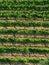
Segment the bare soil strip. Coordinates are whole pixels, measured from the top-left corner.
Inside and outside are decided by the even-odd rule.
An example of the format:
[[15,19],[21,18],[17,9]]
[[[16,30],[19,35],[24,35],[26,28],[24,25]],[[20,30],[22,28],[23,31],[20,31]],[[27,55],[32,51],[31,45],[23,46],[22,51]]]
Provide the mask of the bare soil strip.
[[0,31],[2,29],[14,29],[23,30],[21,29],[26,30],[45,30],[49,31],[49,26],[48,28],[42,27],[15,27],[17,26],[13,27],[9,27],[3,26],[4,27],[0,27]]
[[9,58],[20,57],[20,58],[23,57],[29,58],[27,57],[34,58],[44,58],[48,56],[49,54],[48,55],[46,54],[45,56],[45,54],[33,53],[28,54],[22,53],[0,53],[0,57],[5,57]]
[[38,39],[49,39],[49,35],[28,35],[24,34],[24,35],[17,34],[0,34],[0,37],[4,37],[7,38],[5,37],[9,38],[13,38],[14,36],[15,35],[15,38],[27,38]]
[[41,44],[43,43],[36,44],[32,43],[34,44],[30,43],[26,44],[18,43],[0,43],[0,46],[4,46],[7,47],[5,46],[14,47],[38,47],[45,48],[49,48],[49,44]]

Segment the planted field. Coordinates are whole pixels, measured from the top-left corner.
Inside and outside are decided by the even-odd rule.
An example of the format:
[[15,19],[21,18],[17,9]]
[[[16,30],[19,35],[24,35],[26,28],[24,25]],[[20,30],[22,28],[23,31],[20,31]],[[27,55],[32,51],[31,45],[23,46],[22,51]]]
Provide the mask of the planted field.
[[49,0],[0,0],[0,65],[6,65],[4,64],[9,65],[40,65],[40,62],[46,60],[46,59],[49,55]]

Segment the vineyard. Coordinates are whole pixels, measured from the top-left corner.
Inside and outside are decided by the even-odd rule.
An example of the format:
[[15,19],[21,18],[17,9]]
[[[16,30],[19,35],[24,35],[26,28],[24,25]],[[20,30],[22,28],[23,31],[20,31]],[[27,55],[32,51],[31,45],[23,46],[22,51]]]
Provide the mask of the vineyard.
[[40,65],[40,62],[45,61],[48,56],[49,58],[49,0],[0,0],[0,65]]

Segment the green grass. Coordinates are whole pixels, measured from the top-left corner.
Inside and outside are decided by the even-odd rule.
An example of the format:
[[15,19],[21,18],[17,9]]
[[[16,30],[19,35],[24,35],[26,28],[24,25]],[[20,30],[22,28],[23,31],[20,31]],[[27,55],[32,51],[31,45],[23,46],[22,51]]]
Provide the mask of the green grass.
[[47,12],[37,12],[33,11],[35,12],[30,11],[32,12],[28,11],[17,11],[13,12],[15,11],[11,11],[5,12],[6,11],[1,11],[0,14],[0,19],[1,17],[4,18],[10,18],[8,17],[12,18],[10,17],[15,18],[34,18],[32,19],[41,18],[49,18],[49,11]]
[[1,26],[6,26],[4,27],[8,26],[12,27],[13,26],[19,26],[24,27],[22,26],[27,27],[33,27],[31,26],[35,27],[33,26],[38,27],[49,27],[49,22],[47,21],[41,22],[43,21],[39,22],[34,22],[36,21],[32,22],[34,21],[30,22],[32,21],[27,22],[27,20],[24,24],[24,22],[16,22],[18,21],[14,22],[8,22],[4,21],[2,22],[1,20],[0,25]]
[[34,48],[30,47],[13,47],[5,46],[7,47],[3,46],[0,46],[0,53],[28,53],[26,54],[31,53],[43,53],[44,54],[49,53],[49,48],[44,48],[32,47]]
[[4,57],[5,58],[0,58],[0,62],[15,62],[26,63],[38,63],[43,60],[46,60],[44,58],[40,59],[41,58],[10,58],[12,59],[8,58]]
[[21,43],[25,44],[28,43],[26,44],[30,43],[35,44],[43,43],[41,44],[45,43],[43,44],[49,44],[49,39],[39,39],[27,38],[10,38],[0,37],[0,42],[6,42],[4,43],[9,42],[15,43],[13,42],[17,43]]
[[36,30],[32,29],[33,30],[28,29],[24,30],[25,29],[1,29],[0,32],[0,34],[14,34],[27,35],[46,35],[44,36],[49,35],[49,31],[45,30],[38,30],[34,29]]

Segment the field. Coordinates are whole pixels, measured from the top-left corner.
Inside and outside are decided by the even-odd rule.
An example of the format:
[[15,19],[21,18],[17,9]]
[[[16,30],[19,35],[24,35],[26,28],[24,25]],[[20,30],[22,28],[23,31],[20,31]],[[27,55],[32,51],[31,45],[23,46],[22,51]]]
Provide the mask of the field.
[[46,60],[47,57],[49,57],[49,0],[0,0],[0,65],[40,65],[40,62]]

